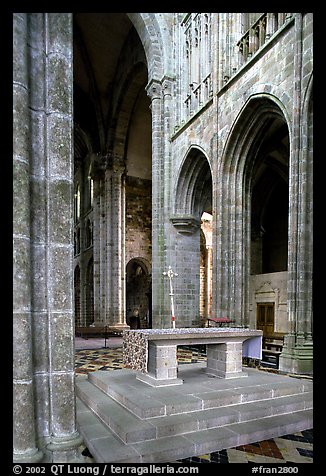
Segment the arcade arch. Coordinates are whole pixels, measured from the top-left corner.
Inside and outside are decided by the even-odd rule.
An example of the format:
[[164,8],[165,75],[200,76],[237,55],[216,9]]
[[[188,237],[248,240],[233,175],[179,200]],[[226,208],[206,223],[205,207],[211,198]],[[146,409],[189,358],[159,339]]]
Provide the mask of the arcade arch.
[[[176,183],[174,206],[174,215],[170,218],[176,231],[175,242],[175,264],[178,274],[178,301],[176,305],[176,314],[179,318],[178,327],[200,326],[204,324],[210,305],[210,299],[204,298],[203,293],[210,293],[211,279],[211,252],[208,259],[206,253],[207,239],[205,235],[205,231],[201,229],[204,213],[211,217],[212,211],[212,176],[209,162],[204,152],[199,147],[191,147],[181,166]],[[210,231],[212,227],[212,221],[210,220]]]
[[223,172],[220,179],[219,208],[221,219],[217,225],[217,233],[222,252],[221,258],[217,263],[217,308],[219,314],[233,316],[238,324],[257,326],[257,303],[262,297],[259,290],[267,282],[269,288],[276,289],[280,298],[275,313],[274,331],[286,332],[287,326],[286,304],[287,297],[288,227],[289,201],[289,168],[290,138],[287,120],[281,106],[271,95],[256,95],[248,101],[238,118],[229,136],[223,157]]

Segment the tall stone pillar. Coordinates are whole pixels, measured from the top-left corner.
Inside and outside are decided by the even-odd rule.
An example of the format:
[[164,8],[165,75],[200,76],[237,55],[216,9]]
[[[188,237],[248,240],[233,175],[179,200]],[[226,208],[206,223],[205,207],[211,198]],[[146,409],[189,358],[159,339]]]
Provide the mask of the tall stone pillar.
[[206,245],[205,262],[205,266],[206,274],[205,272],[206,292],[206,302],[205,317],[207,318],[211,316],[212,316],[212,301],[211,303],[212,297],[212,245]]
[[97,166],[93,176],[94,184],[93,209],[93,248],[94,270],[94,319],[95,325],[104,326],[106,321],[105,314],[105,296],[104,292],[105,288],[104,283],[106,279],[105,273],[106,267],[106,253],[105,249],[106,237],[106,229],[104,225],[104,208],[103,201],[105,200],[104,187],[104,173],[99,166]]
[[114,163],[112,173],[112,191],[111,238],[112,243],[111,254],[111,270],[110,274],[113,281],[111,288],[112,309],[111,324],[120,328],[127,328],[125,306],[125,175],[125,167]]
[[152,124],[152,313],[153,311],[152,320],[153,328],[163,328],[165,319],[164,312],[164,288],[165,286],[163,273],[165,265],[165,252],[164,247],[165,241],[164,218],[164,153],[163,140],[164,132],[163,119],[164,121],[163,112],[162,89],[161,83],[155,80],[151,80],[146,87],[147,93],[151,100]]
[[[21,123],[17,125],[15,140],[19,143],[30,125],[28,150],[30,155],[29,167],[17,172],[17,180],[29,185],[29,200],[24,200],[30,219],[30,257],[19,252],[19,262],[25,261],[25,276],[23,280],[21,271],[17,268],[14,295],[21,295],[18,285],[24,283],[25,297],[31,301],[31,337],[24,347],[33,353],[33,360],[25,361],[33,376],[25,387],[25,392],[32,383],[34,387],[34,412],[24,403],[19,410],[18,417],[22,417],[22,422],[15,423],[18,440],[24,433],[32,435],[35,426],[37,444],[44,452],[43,462],[56,462],[79,461],[79,447],[82,441],[76,429],[75,411],[74,364],[73,262],[73,165],[72,140],[72,14],[37,13],[26,15],[27,33],[26,44],[22,50],[28,52],[28,70],[26,76],[29,87],[28,95],[28,108],[17,108],[17,117]],[[24,327],[26,336],[29,327],[26,320]],[[18,347],[13,353],[22,357]],[[26,394],[27,401],[31,401],[31,394]],[[26,272],[28,260],[31,269]],[[25,238],[25,248],[28,242]]]
[[115,284],[112,275],[112,251],[113,245],[112,224],[112,219],[111,217],[113,212],[112,201],[112,168],[105,168],[104,189],[103,187],[104,197],[102,198],[101,213],[102,221],[101,230],[101,248],[103,255],[103,259],[101,259],[101,278],[102,298],[105,305],[104,308],[104,313],[105,325],[111,325],[112,307],[112,286]]
[[29,178],[31,164],[30,143],[29,139],[30,131],[28,49],[28,15],[24,13],[14,13],[13,18],[13,135],[13,239],[13,349],[13,457],[14,462],[37,463],[43,458],[43,453],[39,450],[36,440],[36,433],[33,382],[31,298],[31,238],[30,215],[31,199]]
[[302,95],[302,13],[296,13],[295,17],[294,74],[295,78],[293,108],[292,143],[289,172],[289,237],[288,260],[288,333],[285,337],[285,344],[280,359],[280,369],[289,372],[299,373],[304,372],[312,372],[313,364],[312,319],[312,234],[313,230],[312,223],[312,170],[311,157],[307,148],[307,142],[303,134],[302,117],[303,110]]

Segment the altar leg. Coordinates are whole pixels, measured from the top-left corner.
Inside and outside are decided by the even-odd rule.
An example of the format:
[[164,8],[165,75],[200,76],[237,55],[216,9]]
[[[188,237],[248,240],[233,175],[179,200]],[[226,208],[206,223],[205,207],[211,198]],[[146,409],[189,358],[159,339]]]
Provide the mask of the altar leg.
[[152,386],[158,386],[179,385],[183,383],[183,380],[177,378],[177,345],[160,345],[149,341],[148,348],[148,373],[139,373],[136,378]]
[[211,344],[207,345],[207,367],[206,372],[221,378],[230,379],[228,378],[246,377],[247,373],[242,371],[242,342],[230,342],[232,343],[216,344]]

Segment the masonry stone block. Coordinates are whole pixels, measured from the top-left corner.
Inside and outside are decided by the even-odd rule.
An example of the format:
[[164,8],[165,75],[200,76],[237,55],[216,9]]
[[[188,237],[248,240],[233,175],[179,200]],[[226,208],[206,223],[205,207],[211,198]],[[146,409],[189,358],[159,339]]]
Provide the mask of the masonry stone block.
[[15,215],[15,219],[13,223],[13,230],[15,234],[23,236],[29,236],[29,203],[25,199],[25,195],[28,194],[29,188],[28,163],[24,160],[14,160],[13,165],[13,208]]
[[19,132],[13,135],[13,154],[20,157],[27,159],[29,152],[30,137],[29,132],[29,117],[28,104],[29,100],[28,91],[25,87],[19,84],[13,83],[13,130]]
[[52,369],[55,371],[67,371],[74,372],[74,360],[73,351],[74,347],[73,328],[72,312],[68,313],[53,313],[50,315],[52,334],[53,332],[53,337],[51,341]]
[[62,13],[48,13],[48,46],[49,52],[54,53],[60,53],[68,59],[72,60],[73,51],[71,47],[72,37],[72,16],[68,14],[63,15]]
[[[39,39],[37,39],[38,44],[34,47],[29,48],[30,74],[30,103],[34,111],[42,112],[46,110],[47,92],[46,65],[46,54],[44,50],[39,43]],[[41,24],[39,33],[41,37],[43,30],[43,26]]]
[[48,110],[51,112],[60,112],[60,114],[71,114],[72,108],[72,101],[71,97],[67,92],[67,88],[71,90],[72,86],[70,83],[71,73],[71,66],[70,59],[57,53],[52,53],[48,58],[49,79],[48,80]]
[[75,413],[74,382],[74,372],[67,372],[57,373],[53,372],[50,377],[51,396],[52,412],[52,428],[53,434],[57,437],[65,437],[75,432],[75,421],[73,417]]
[[13,403],[13,418],[16,424],[13,431],[14,449],[17,454],[27,452],[34,448],[35,448],[34,415],[32,380],[23,385],[14,382],[13,387],[14,396]]
[[72,276],[71,270],[67,263],[72,263],[72,251],[70,246],[66,246],[52,245],[49,255],[49,264],[51,272],[49,286],[50,294],[49,296],[52,309],[61,310],[70,310],[72,303]]
[[30,343],[26,338],[26,336],[31,335],[31,331],[30,312],[17,312],[13,314],[13,341],[17,355],[16,365],[13,366],[13,377],[18,380],[30,380],[32,376],[31,354]]
[[13,261],[13,268],[14,272],[13,277],[13,285],[16,290],[13,296],[13,301],[14,309],[22,311],[23,310],[30,310],[30,292],[31,288],[30,277],[30,263],[29,240],[18,237],[14,238]]
[[62,180],[51,181],[49,188],[50,197],[49,202],[49,211],[51,218],[49,225],[49,239],[54,242],[59,243],[68,243],[72,241],[71,229],[72,221],[72,209],[71,204],[72,186],[70,181]]
[[53,113],[48,118],[48,143],[49,151],[48,149],[49,171],[52,177],[60,177],[71,181],[72,165],[69,160],[71,152],[71,118]]

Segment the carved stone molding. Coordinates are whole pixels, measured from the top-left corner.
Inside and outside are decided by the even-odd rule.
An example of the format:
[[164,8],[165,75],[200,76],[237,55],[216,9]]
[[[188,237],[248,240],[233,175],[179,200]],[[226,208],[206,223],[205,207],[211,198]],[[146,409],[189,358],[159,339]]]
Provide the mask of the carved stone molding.
[[182,234],[193,234],[200,226],[200,220],[197,219],[191,216],[174,216],[170,218],[170,220],[178,232]]

